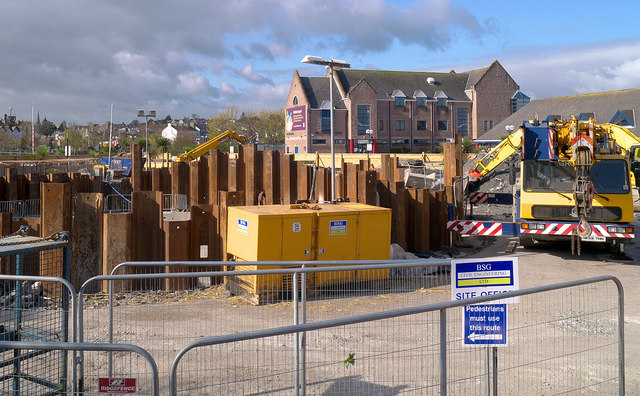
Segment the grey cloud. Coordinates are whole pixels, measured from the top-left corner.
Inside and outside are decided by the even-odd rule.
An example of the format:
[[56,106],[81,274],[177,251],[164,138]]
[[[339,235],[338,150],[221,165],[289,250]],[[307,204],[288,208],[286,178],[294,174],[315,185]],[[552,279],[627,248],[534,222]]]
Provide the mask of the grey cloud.
[[[250,98],[258,103],[282,103],[287,93],[273,88],[289,84],[291,72],[262,70],[258,72],[236,63],[241,59],[275,60],[295,53],[295,49],[339,48],[345,51],[364,52],[386,51],[396,41],[437,49],[447,45],[458,31],[474,36],[484,35],[484,27],[463,8],[446,1],[419,0],[404,8],[379,1],[304,0],[283,2],[278,0],[246,1],[200,0],[178,3],[165,0],[151,1],[112,0],[106,1],[57,0],[53,1],[27,0],[2,4],[0,45],[4,54],[0,59],[0,106],[12,107],[25,119],[32,105],[44,110],[55,123],[63,120],[81,122],[103,120],[110,103],[123,112],[123,120],[131,120],[135,109],[154,105],[160,114],[171,111],[172,115],[198,113],[206,116],[216,110],[234,104],[221,96],[222,80],[240,78],[251,83],[252,94],[266,96]],[[219,80],[211,83],[205,80],[207,75]],[[299,59],[295,59],[292,69],[298,66]]]

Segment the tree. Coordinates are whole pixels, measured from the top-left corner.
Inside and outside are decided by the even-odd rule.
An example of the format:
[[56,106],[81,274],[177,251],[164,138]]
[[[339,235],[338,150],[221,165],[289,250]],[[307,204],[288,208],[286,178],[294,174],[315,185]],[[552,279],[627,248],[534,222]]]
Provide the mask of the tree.
[[85,141],[84,137],[82,132],[74,128],[67,128],[64,132],[62,144],[67,146],[67,140],[69,145],[76,150],[81,150]]
[[46,136],[50,136],[55,132],[57,128],[53,122],[49,121],[45,118],[41,123],[39,127],[39,131],[42,135]]
[[192,132],[188,131],[178,131],[176,138],[170,146],[169,152],[175,155],[179,155],[192,149],[196,147],[196,141],[195,136]]
[[207,129],[209,137],[213,137],[220,133],[224,132],[227,130],[236,130],[236,123],[238,119],[238,111],[237,107],[230,107],[228,109],[218,113],[209,119],[207,123]]
[[67,129],[67,125],[66,121],[63,120],[58,127],[59,132],[60,131],[63,131]]
[[165,121],[169,122],[173,120],[172,119],[170,115],[167,115],[165,119]]
[[475,152],[475,147],[474,142],[470,139],[466,137],[465,136],[462,140],[462,151],[465,153]]

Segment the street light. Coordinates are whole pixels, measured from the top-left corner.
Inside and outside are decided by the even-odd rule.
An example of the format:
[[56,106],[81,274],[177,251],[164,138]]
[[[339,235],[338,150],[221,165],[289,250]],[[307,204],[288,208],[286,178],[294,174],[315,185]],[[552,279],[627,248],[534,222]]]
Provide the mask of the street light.
[[336,199],[335,163],[335,154],[334,145],[335,141],[334,136],[334,117],[333,94],[333,68],[336,66],[342,68],[350,68],[350,64],[346,61],[334,59],[332,58],[328,61],[320,57],[307,55],[300,61],[303,63],[327,66],[330,72],[330,78],[329,82],[330,88],[330,135],[331,143],[330,141],[331,155],[331,179],[332,183],[331,200],[334,203]]
[[156,117],[156,110],[150,110],[146,114],[144,109],[139,109],[137,112],[137,116],[140,117],[145,117],[145,140],[146,162],[146,169],[149,170],[149,165],[150,161],[148,147],[148,119],[149,117],[153,118]]

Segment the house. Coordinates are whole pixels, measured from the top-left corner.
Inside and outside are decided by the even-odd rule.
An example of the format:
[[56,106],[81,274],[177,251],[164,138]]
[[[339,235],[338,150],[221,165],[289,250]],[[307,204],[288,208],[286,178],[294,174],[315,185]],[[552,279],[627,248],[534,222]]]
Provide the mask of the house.
[[[519,91],[519,87],[497,60],[488,67],[461,73],[413,72],[366,70],[334,69],[333,88],[334,128],[334,143],[336,152],[366,152],[435,151],[439,143],[452,139],[456,132],[475,140],[528,102],[528,97]],[[286,105],[285,151],[291,153],[330,152],[331,107],[329,97],[329,73],[324,77],[303,77],[295,70]]]

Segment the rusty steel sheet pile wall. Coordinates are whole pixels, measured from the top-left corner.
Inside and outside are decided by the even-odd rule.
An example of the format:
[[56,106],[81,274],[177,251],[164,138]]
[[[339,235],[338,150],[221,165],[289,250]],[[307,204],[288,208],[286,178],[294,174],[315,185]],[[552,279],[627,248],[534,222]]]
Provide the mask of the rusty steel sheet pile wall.
[[[131,260],[167,260],[178,257],[185,260],[226,260],[226,229],[227,207],[263,204],[290,204],[302,200],[313,203],[329,199],[331,195],[331,171],[320,163],[316,165],[295,161],[294,156],[275,151],[261,153],[255,145],[241,145],[235,160],[228,153],[212,150],[207,155],[189,163],[167,163],[167,167],[145,170],[141,146],[133,143],[131,177],[107,184],[98,176],[77,173],[39,174],[19,175],[15,168],[6,168],[0,178],[0,201],[39,200],[41,217],[1,218],[0,235],[13,233],[22,225],[28,225],[34,235],[47,236],[58,231],[70,231],[73,247],[72,276],[73,284],[78,287],[88,277],[105,273],[120,262]],[[461,176],[461,153],[459,140],[454,143],[445,143],[445,191],[405,188],[397,157],[382,154],[380,171],[373,170],[370,159],[363,159],[358,164],[339,161],[341,169],[336,178],[336,198],[385,207],[392,209],[392,241],[407,250],[417,252],[436,250],[449,243],[450,234],[445,232],[448,203],[456,199],[450,192],[452,183]],[[189,204],[185,217],[164,219],[162,196],[169,193],[183,195]],[[103,213],[106,196],[117,196],[132,200],[131,213]]]

